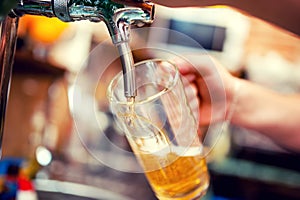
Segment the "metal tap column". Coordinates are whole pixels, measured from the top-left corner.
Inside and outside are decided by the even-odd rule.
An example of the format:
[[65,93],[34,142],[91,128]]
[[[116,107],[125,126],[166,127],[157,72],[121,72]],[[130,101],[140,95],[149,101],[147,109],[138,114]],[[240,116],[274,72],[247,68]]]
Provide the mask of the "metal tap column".
[[5,117],[6,111],[6,107],[8,100],[10,86],[12,70],[12,66],[13,64],[16,45],[17,35],[18,22],[18,18],[13,18],[7,17],[2,21],[0,21],[0,43],[1,41],[0,50],[0,68],[1,72],[0,77],[0,113],[0,154],[2,154],[2,144],[4,129]]

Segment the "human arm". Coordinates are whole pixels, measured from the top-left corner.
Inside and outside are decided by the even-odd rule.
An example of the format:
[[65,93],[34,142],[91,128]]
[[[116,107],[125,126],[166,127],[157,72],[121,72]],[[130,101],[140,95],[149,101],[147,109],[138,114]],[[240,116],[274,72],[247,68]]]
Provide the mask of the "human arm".
[[[195,56],[185,56],[189,62],[176,61],[181,73],[192,85],[198,89],[198,93],[200,105],[199,111],[200,115],[200,125],[205,126],[220,120],[230,120],[231,123],[238,126],[254,130],[270,138],[276,143],[285,148],[294,151],[300,151],[300,95],[290,94],[281,94],[252,82],[234,77],[219,63],[215,60],[211,59],[207,56]],[[211,100],[212,96],[219,96],[215,102]],[[221,117],[212,111],[214,109],[220,112]],[[222,113],[225,108],[225,117],[222,118]],[[225,98],[219,98],[225,95]]]
[[248,81],[240,79],[236,79],[237,83],[241,86],[237,92],[237,100],[234,106],[233,117],[232,115],[231,123],[243,127],[257,131],[269,137],[276,143],[285,148],[297,151],[300,151],[300,95],[294,94],[281,94],[269,89]]
[[224,5],[229,6],[238,10],[243,13],[259,18],[275,25],[295,34],[300,35],[300,4],[299,0],[292,0],[278,1],[274,2],[274,0],[245,0],[241,1],[237,0],[188,0],[184,1],[178,0],[168,0],[170,1],[162,0],[154,0],[151,2],[158,4],[170,7],[201,7],[219,5]]

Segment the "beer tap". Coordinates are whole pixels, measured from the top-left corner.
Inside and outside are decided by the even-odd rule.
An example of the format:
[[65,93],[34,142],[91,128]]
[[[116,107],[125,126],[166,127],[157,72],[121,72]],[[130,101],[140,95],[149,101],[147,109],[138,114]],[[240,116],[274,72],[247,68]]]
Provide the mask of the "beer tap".
[[19,17],[25,14],[46,16],[47,17],[56,17],[65,22],[70,22],[74,21],[87,20],[94,22],[100,22],[102,21],[106,24],[114,44],[128,40],[128,36],[123,34],[123,24],[132,25],[130,24],[141,25],[146,23],[150,23],[153,21],[154,13],[154,5],[151,3],[138,0],[133,0],[129,2],[126,0],[123,2],[130,4],[130,7],[120,4],[121,1],[116,2],[109,0],[19,0],[16,8],[12,9],[9,16]]
[[[10,11],[8,15],[4,16],[0,14],[0,37],[1,41],[0,46],[0,65],[1,69],[0,84],[1,95],[0,100],[0,149],[1,147],[4,128],[5,114],[9,91],[9,86],[11,77],[13,61],[17,36],[18,19],[24,15],[36,15],[48,17],[56,17],[65,22],[71,22],[83,20],[88,20],[92,22],[104,22],[110,34],[113,44],[117,46],[120,52],[126,52],[127,47],[130,34],[130,25],[143,26],[141,25],[152,23],[154,16],[154,6],[151,2],[142,0],[63,0],[15,0],[15,2],[11,1],[3,1],[0,5],[9,2],[9,4],[14,6]],[[130,73],[132,65],[132,58],[127,58],[121,55],[122,66],[124,77],[124,84],[125,96],[130,97],[135,96],[134,74]]]

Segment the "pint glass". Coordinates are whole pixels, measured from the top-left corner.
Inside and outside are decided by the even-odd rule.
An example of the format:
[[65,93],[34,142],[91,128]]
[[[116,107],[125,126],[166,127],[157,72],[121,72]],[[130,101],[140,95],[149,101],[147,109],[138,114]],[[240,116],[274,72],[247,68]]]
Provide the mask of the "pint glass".
[[203,152],[203,146],[198,136],[198,124],[189,106],[179,72],[176,66],[169,61],[156,59],[158,60],[148,60],[135,64],[134,68],[136,80],[137,96],[133,99],[128,99],[124,96],[123,79],[122,73],[119,73],[111,82],[108,88],[108,96],[111,110],[115,117],[116,122],[124,132],[136,157],[139,161],[152,188],[158,199],[163,200],[187,200],[198,199],[205,194],[209,184],[209,176],[205,158]]

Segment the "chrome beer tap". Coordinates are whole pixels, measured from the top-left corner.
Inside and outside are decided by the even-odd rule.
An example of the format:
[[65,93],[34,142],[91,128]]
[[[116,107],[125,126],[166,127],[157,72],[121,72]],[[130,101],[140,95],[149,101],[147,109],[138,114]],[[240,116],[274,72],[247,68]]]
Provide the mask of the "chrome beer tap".
[[151,2],[142,0],[62,0],[17,0],[13,1],[9,0],[5,0],[0,3],[0,7],[9,6],[14,6],[6,16],[3,15],[0,8],[0,37],[1,41],[0,46],[0,65],[1,69],[0,82],[1,97],[0,98],[0,148],[1,148],[5,117],[6,106],[8,98],[10,82],[14,57],[16,41],[17,37],[18,19],[24,15],[36,15],[48,17],[56,17],[65,22],[71,22],[83,20],[88,20],[92,22],[104,22],[110,34],[113,43],[118,49],[121,55],[120,55],[124,77],[124,90],[126,97],[130,97],[135,96],[135,78],[132,72],[133,59],[128,52],[128,42],[130,35],[130,25],[143,26],[141,25],[152,23],[154,16],[154,6]]
[[[10,16],[19,17],[25,14],[38,15],[49,17],[56,17],[65,22],[70,22],[74,21],[87,20],[94,22],[100,22],[102,21],[106,24],[114,44],[126,41],[129,39],[127,35],[123,33],[123,24],[129,25],[133,24],[140,25],[153,22],[154,12],[154,5],[149,2],[135,0],[129,1],[127,0],[115,2],[110,0],[19,0],[16,8],[12,9]],[[125,6],[122,2],[129,4],[130,6]]]

